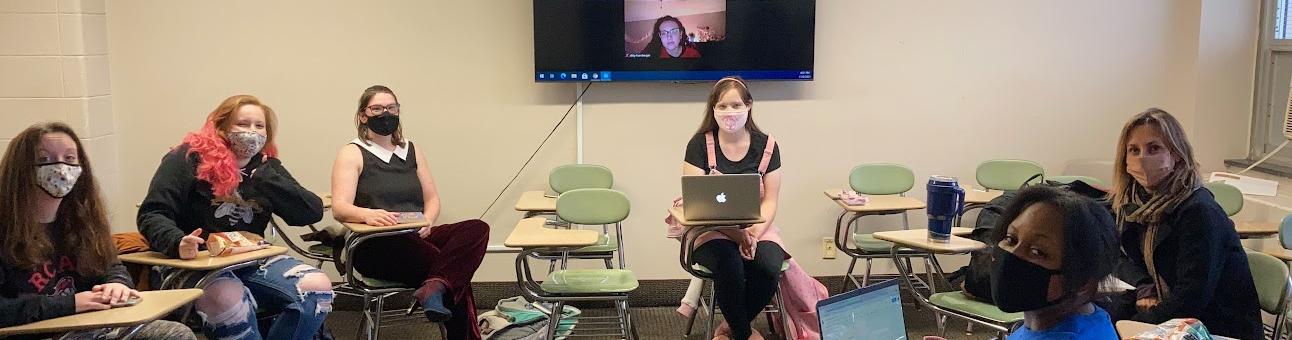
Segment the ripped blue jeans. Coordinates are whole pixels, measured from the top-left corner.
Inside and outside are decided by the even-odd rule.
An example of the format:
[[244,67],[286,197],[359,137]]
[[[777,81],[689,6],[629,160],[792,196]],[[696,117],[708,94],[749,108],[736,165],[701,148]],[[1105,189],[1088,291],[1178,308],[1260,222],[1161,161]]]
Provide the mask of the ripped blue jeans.
[[[225,302],[217,307],[207,307],[205,312],[202,304],[197,305],[197,314],[202,318],[204,331],[208,339],[312,339],[331,310],[334,292],[330,290],[314,291],[300,289],[297,284],[305,274],[320,273],[318,269],[308,265],[293,257],[281,255],[264,260],[259,266],[251,266],[224,273],[207,285],[204,293]],[[258,330],[257,311],[264,313],[277,314],[271,326],[264,335]]]

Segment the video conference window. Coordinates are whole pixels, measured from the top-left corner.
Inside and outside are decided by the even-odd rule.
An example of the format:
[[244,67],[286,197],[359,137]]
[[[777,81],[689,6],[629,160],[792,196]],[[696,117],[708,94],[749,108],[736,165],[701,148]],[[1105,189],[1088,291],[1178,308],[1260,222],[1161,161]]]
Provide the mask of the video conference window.
[[534,0],[534,81],[642,81],[715,80],[727,75],[737,75],[750,79],[813,80],[814,53],[815,0]]
[[624,10],[625,49],[627,58],[654,58],[659,59],[682,58],[701,58],[699,45],[723,40],[726,35],[726,0],[657,1],[643,0],[626,0]]

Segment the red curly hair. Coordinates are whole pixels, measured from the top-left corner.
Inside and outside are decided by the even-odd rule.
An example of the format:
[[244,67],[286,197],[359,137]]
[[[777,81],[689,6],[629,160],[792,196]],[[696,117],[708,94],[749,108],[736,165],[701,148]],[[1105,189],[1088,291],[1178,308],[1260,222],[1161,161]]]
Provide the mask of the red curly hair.
[[198,154],[199,163],[196,173],[196,179],[211,183],[213,194],[217,197],[231,197],[236,190],[241,180],[241,174],[236,157],[230,148],[227,136],[235,120],[237,110],[246,105],[255,105],[261,108],[265,114],[267,138],[262,154],[276,158],[278,154],[275,142],[276,128],[276,116],[270,107],[261,103],[259,99],[250,95],[235,95],[226,99],[209,114],[203,127],[199,130],[188,133],[184,138],[181,145],[189,145],[188,154]]

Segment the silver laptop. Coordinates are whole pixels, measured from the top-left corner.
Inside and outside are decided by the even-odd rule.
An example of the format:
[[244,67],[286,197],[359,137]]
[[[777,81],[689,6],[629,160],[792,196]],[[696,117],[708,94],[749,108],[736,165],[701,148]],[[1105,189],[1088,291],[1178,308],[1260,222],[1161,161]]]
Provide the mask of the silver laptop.
[[842,340],[865,339],[888,340],[906,340],[907,337],[897,278],[882,282],[834,296],[818,302],[816,308],[819,320],[822,340]]
[[761,217],[760,206],[761,200],[759,187],[761,176],[754,174],[731,174],[727,175],[699,175],[682,177],[683,209],[684,217],[688,220],[694,221],[717,220],[742,220],[757,219]]

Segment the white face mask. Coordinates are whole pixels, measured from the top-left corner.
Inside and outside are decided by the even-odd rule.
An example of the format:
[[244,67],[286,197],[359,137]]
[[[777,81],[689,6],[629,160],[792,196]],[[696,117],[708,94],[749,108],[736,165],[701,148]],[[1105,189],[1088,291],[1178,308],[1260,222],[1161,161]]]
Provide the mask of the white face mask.
[[714,113],[716,121],[720,128],[727,132],[734,132],[744,127],[748,119],[748,110],[743,110],[741,111],[715,111]]
[[59,198],[65,197],[74,187],[82,171],[82,166],[58,162],[60,163],[49,163],[37,165],[37,184],[52,197]]
[[228,132],[227,137],[230,143],[231,149],[239,158],[248,158],[260,152],[265,145],[267,138],[265,135],[252,131]]
[[1169,152],[1162,152],[1158,154],[1149,156],[1127,156],[1126,161],[1126,171],[1142,186],[1149,188],[1155,188],[1163,179],[1172,173],[1174,165],[1174,160]]

